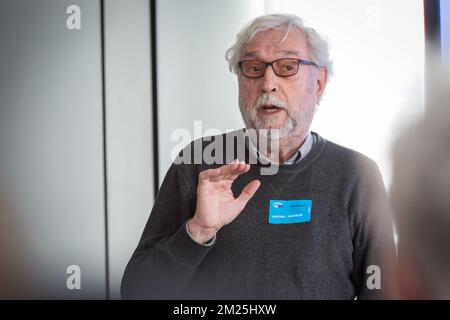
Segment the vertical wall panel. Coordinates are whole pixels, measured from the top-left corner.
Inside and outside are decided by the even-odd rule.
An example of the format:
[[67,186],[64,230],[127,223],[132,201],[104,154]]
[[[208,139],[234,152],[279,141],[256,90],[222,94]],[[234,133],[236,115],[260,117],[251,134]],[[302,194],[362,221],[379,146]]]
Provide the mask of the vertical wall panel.
[[110,285],[110,297],[116,299],[120,297],[120,282],[126,265],[137,244],[151,210],[154,196],[153,182],[151,79],[150,28],[150,15],[149,0],[107,0],[104,7],[105,27],[105,63],[106,85],[106,111],[108,186],[108,238]]
[[[105,298],[105,226],[102,113],[102,91],[100,15],[100,1],[88,0],[50,0],[30,1],[20,0],[10,1],[0,0],[0,188],[2,229],[1,234],[8,232],[10,236],[2,243],[4,247],[0,253],[15,253],[1,257],[2,267],[19,257],[27,259],[28,263],[13,265],[4,273],[16,284],[24,282],[25,292],[39,298]],[[66,26],[66,8],[73,4],[81,7],[81,30],[68,30]],[[66,286],[66,268],[70,265],[78,265],[81,271],[81,290],[69,290]]]

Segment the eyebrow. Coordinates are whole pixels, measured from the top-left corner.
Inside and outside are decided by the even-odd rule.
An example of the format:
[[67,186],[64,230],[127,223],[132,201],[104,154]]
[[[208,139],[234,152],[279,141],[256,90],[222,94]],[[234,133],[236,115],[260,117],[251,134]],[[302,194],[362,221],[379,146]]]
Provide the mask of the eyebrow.
[[294,50],[280,50],[275,52],[280,53],[286,55],[293,55],[298,56],[301,54],[298,51]]
[[[252,50],[254,51],[247,51],[243,54],[242,58],[245,57],[252,57],[259,58],[261,55],[261,51],[257,50]],[[275,52],[278,53],[280,53],[286,56],[294,55],[295,56],[300,56],[300,54],[298,51],[294,50],[279,50]]]
[[259,57],[260,55],[260,51],[255,50],[253,51],[246,51],[243,55],[242,57]]

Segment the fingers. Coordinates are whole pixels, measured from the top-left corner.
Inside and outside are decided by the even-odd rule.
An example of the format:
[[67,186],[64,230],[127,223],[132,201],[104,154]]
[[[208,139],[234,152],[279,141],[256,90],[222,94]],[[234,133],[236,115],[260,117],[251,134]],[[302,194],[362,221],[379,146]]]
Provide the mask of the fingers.
[[248,184],[244,187],[241,193],[237,199],[235,200],[241,208],[244,208],[247,203],[254,195],[260,186],[261,184],[259,180],[253,180]]
[[209,169],[201,172],[199,176],[200,180],[213,180],[211,181],[228,180],[233,181],[241,174],[250,171],[250,165],[245,163],[244,161],[240,162],[239,160],[235,160],[232,162],[215,169]]
[[230,181],[234,181],[238,176],[249,171],[250,169],[250,165],[244,163],[240,165],[239,166],[237,170],[239,171],[229,174],[230,175],[226,176],[226,179],[229,179]]
[[234,161],[227,165],[225,165],[219,168],[220,172],[219,175],[222,175],[221,179],[225,179],[233,181],[237,178],[240,174],[248,172],[250,169],[250,165],[245,163],[245,161],[240,161],[236,159]]

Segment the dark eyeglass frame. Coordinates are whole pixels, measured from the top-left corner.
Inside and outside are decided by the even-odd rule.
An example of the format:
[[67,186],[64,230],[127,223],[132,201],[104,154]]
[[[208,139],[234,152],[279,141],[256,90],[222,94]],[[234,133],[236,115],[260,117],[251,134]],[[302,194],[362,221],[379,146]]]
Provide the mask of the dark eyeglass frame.
[[[279,77],[289,77],[294,75],[298,73],[300,64],[305,65],[309,65],[317,67],[320,67],[314,62],[310,61],[301,59],[293,58],[280,58],[282,59],[278,59],[271,62],[266,62],[259,60],[253,59],[255,60],[243,60],[238,62],[238,64],[239,68],[244,76],[248,78],[260,78],[264,76],[268,66],[271,66],[275,74]],[[264,70],[260,76],[250,76],[244,73],[242,66],[243,61],[244,62],[258,62],[263,64],[266,66],[262,69]],[[282,60],[295,60],[298,62],[296,71],[294,73],[286,75],[279,74],[278,69],[276,66],[276,63]],[[274,66],[275,63],[275,68]]]

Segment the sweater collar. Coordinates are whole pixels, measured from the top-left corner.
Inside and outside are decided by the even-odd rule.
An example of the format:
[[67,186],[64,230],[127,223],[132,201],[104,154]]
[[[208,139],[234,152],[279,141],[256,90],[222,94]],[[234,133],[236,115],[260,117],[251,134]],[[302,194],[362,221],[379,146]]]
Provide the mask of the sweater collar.
[[[311,150],[314,142],[314,138],[310,131],[308,131],[306,138],[295,154],[289,159],[282,164],[285,165],[290,165],[295,164],[301,161]],[[259,152],[257,148],[254,144],[250,138],[249,141],[249,151],[258,159],[263,163],[270,163],[270,160],[260,152]]]

